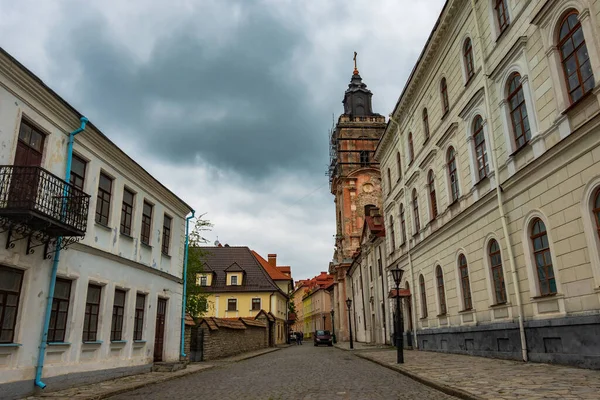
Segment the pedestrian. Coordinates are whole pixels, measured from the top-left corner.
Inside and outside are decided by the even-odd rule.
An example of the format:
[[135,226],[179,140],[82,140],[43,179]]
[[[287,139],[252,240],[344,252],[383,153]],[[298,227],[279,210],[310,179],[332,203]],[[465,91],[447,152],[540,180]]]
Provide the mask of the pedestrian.
[[304,344],[302,343],[303,341],[303,332],[299,332],[300,338],[300,345]]
[[301,335],[300,337],[301,333],[300,332],[296,332],[296,344],[299,345],[301,344]]

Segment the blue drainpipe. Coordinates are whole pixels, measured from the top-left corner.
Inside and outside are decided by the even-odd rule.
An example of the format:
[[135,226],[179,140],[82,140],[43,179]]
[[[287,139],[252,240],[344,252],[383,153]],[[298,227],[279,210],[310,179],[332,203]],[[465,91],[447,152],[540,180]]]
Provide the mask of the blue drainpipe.
[[193,217],[194,219],[195,211],[191,209],[192,215],[186,218],[186,226],[185,247],[183,267],[183,287],[182,306],[181,329],[181,343],[180,354],[182,358],[186,357],[185,348],[185,317],[186,313],[187,287],[187,264],[188,260],[189,238],[189,222]]
[[[35,385],[43,389],[47,386],[41,381],[47,343],[48,333],[51,313],[57,273],[59,262],[60,248],[62,241],[62,237],[58,237],[56,247],[51,274],[46,311],[45,315],[42,339],[39,347],[38,364],[36,368]],[[84,130],[88,119],[83,116],[80,119],[81,123],[80,127],[69,134],[69,139],[67,153],[67,160],[65,176],[66,183],[69,183],[71,170],[74,136],[78,134]],[[65,197],[68,193],[68,190],[65,186]]]

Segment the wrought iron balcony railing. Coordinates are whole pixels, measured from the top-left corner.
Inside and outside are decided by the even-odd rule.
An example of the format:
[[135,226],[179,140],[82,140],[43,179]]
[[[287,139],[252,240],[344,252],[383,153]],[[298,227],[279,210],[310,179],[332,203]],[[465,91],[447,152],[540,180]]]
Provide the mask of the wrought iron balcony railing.
[[9,225],[9,229],[14,226],[18,226],[23,235],[51,238],[62,236],[71,237],[84,236],[86,230],[90,196],[62,179],[40,167],[4,165],[0,167],[0,215],[4,226]]

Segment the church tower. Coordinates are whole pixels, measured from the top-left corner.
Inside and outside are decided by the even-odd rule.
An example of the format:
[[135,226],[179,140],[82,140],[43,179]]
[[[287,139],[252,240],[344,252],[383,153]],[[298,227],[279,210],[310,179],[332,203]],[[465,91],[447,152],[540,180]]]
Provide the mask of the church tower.
[[356,65],[356,52],[354,58],[354,71],[343,99],[344,113],[338,117],[338,121],[330,136],[330,160],[329,171],[330,189],[335,198],[336,222],[335,249],[329,272],[335,275],[336,283],[334,290],[333,307],[338,318],[336,320],[336,331],[342,340],[348,340],[348,325],[345,299],[352,297],[349,285],[346,285],[346,273],[352,262],[353,256],[359,248],[364,219],[372,207],[381,209],[382,199],[379,163],[374,160],[374,153],[378,142],[386,126],[385,117],[372,111],[372,93],[363,82]]

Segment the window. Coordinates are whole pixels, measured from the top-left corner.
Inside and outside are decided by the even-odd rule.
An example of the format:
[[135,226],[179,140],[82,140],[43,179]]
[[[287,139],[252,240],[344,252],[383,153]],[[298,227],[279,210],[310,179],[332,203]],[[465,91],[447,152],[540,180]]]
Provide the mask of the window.
[[395,242],[395,236],[394,225],[393,216],[390,216],[389,220],[390,222],[390,241],[391,249],[390,253],[392,253],[394,252],[396,247]]
[[474,74],[473,52],[471,38],[467,38],[464,43],[463,48],[463,54],[465,66],[466,79],[468,83]]
[[442,78],[440,86],[440,90],[441,94],[443,109],[443,115],[447,115],[445,114],[448,113],[449,109],[449,104],[447,87],[446,78]]
[[86,165],[87,163],[81,158],[73,153],[72,159],[72,163],[69,183],[71,183],[75,187],[83,191],[85,179]]
[[96,216],[95,221],[103,225],[108,225],[109,220],[110,208],[112,185],[112,179],[103,173],[100,173],[98,190],[96,208]]
[[595,197],[594,204],[593,213],[595,217],[597,232],[600,239],[600,189],[598,189]]
[[136,301],[134,323],[134,340],[143,340],[143,328],[145,308],[145,303],[146,295],[141,293],[137,293],[136,297]]
[[391,174],[390,168],[388,168],[387,171],[388,188],[388,192],[390,192],[392,191],[392,187]]
[[373,279],[373,275],[372,266],[369,266],[369,274],[370,280],[372,283]]
[[402,243],[405,243],[406,241],[406,229],[405,214],[403,204],[400,204],[400,219],[401,227]]
[[425,141],[424,139],[424,144],[429,140],[430,136],[430,132],[428,118],[428,113],[427,108],[424,108],[423,111],[423,117],[424,135]]
[[445,292],[444,285],[444,279],[442,270],[439,264],[436,268],[436,278],[438,293],[439,302],[440,310],[440,315],[445,315],[447,311],[446,308]]
[[415,221],[415,230],[414,234],[416,235],[420,230],[419,208],[418,205],[418,197],[417,190],[413,189],[412,197],[413,201],[414,223]]
[[451,204],[457,201],[459,197],[459,187],[457,170],[456,163],[456,156],[454,148],[450,147],[447,154],[447,164],[450,184],[451,200]]
[[575,103],[585,94],[595,87],[595,83],[582,28],[577,12],[574,11],[565,16],[560,26],[558,47],[560,51],[562,64],[569,96],[571,103]]
[[234,285],[238,285],[238,276],[234,275],[232,275],[230,279],[231,285],[236,286]]
[[19,302],[21,290],[23,274],[21,270],[0,266],[0,343],[13,343]]
[[98,319],[101,296],[101,286],[90,284],[88,288],[84,320],[83,335],[83,341],[97,341]]
[[360,163],[361,167],[368,167],[369,165],[369,152],[365,150],[361,150],[360,153]]
[[497,20],[499,31],[502,32],[508,27],[509,23],[509,16],[507,10],[507,0],[495,0],[495,12]]
[[489,255],[495,296],[496,304],[501,304],[506,303],[507,299],[503,271],[501,255],[499,246],[497,240],[491,240],[489,246]]
[[168,255],[169,253],[170,242],[171,234],[171,224],[172,220],[170,216],[164,215],[163,230],[162,251],[163,254]]
[[412,132],[410,132],[408,136],[408,144],[409,160],[409,164],[413,162],[414,160],[414,156],[413,137]]
[[470,291],[470,284],[468,268],[466,257],[462,253],[459,257],[459,270],[461,282],[461,286],[463,299],[464,310],[472,310],[472,299]]
[[378,274],[381,278],[383,271],[381,255],[381,247],[378,247],[378,255],[379,255],[377,260],[378,268]]
[[486,148],[483,124],[483,119],[479,115],[475,117],[473,124],[473,137],[475,145],[476,160],[478,175],[479,181],[488,175],[489,169]]
[[402,176],[401,159],[400,153],[398,151],[396,154],[396,160],[398,176],[398,180],[400,180]]
[[65,337],[67,320],[69,308],[71,285],[71,280],[56,278],[54,295],[52,301],[52,307],[50,320],[47,340],[50,342],[65,342]]
[[207,276],[201,276],[200,279],[200,286],[208,286],[207,281]]
[[113,309],[111,330],[111,334],[110,341],[120,341],[122,338],[123,322],[125,302],[126,292],[123,290],[116,289],[114,297]]
[[25,120],[21,120],[19,132],[19,138],[15,154],[14,163],[15,166],[40,166],[42,159],[45,139],[45,135],[37,128]]
[[152,220],[153,207],[149,202],[144,201],[142,217],[141,241],[143,244],[150,245],[150,240]]
[[126,235],[131,235],[132,215],[133,211],[134,197],[134,193],[127,189],[124,189],[123,196],[122,208],[120,228],[122,233]]
[[525,145],[530,139],[531,135],[527,112],[520,75],[517,73],[513,73],[509,80],[508,87],[508,99],[507,99],[510,109],[510,114],[516,149],[519,149]]
[[532,240],[535,264],[537,272],[540,294],[543,296],[557,293],[557,291],[552,262],[548,239],[545,225],[538,217],[533,221],[530,239]]
[[436,218],[438,214],[435,188],[434,175],[432,170],[430,170],[428,174],[428,184],[430,201],[431,211],[431,218],[432,220]]
[[419,278],[420,292],[421,299],[422,313],[422,318],[426,318],[428,314],[427,309],[427,301],[425,285],[425,281],[423,275],[421,274]]
[[228,299],[228,304],[227,311],[237,311],[237,299]]
[[253,298],[252,301],[252,311],[259,311],[261,308],[261,299],[259,298]]

